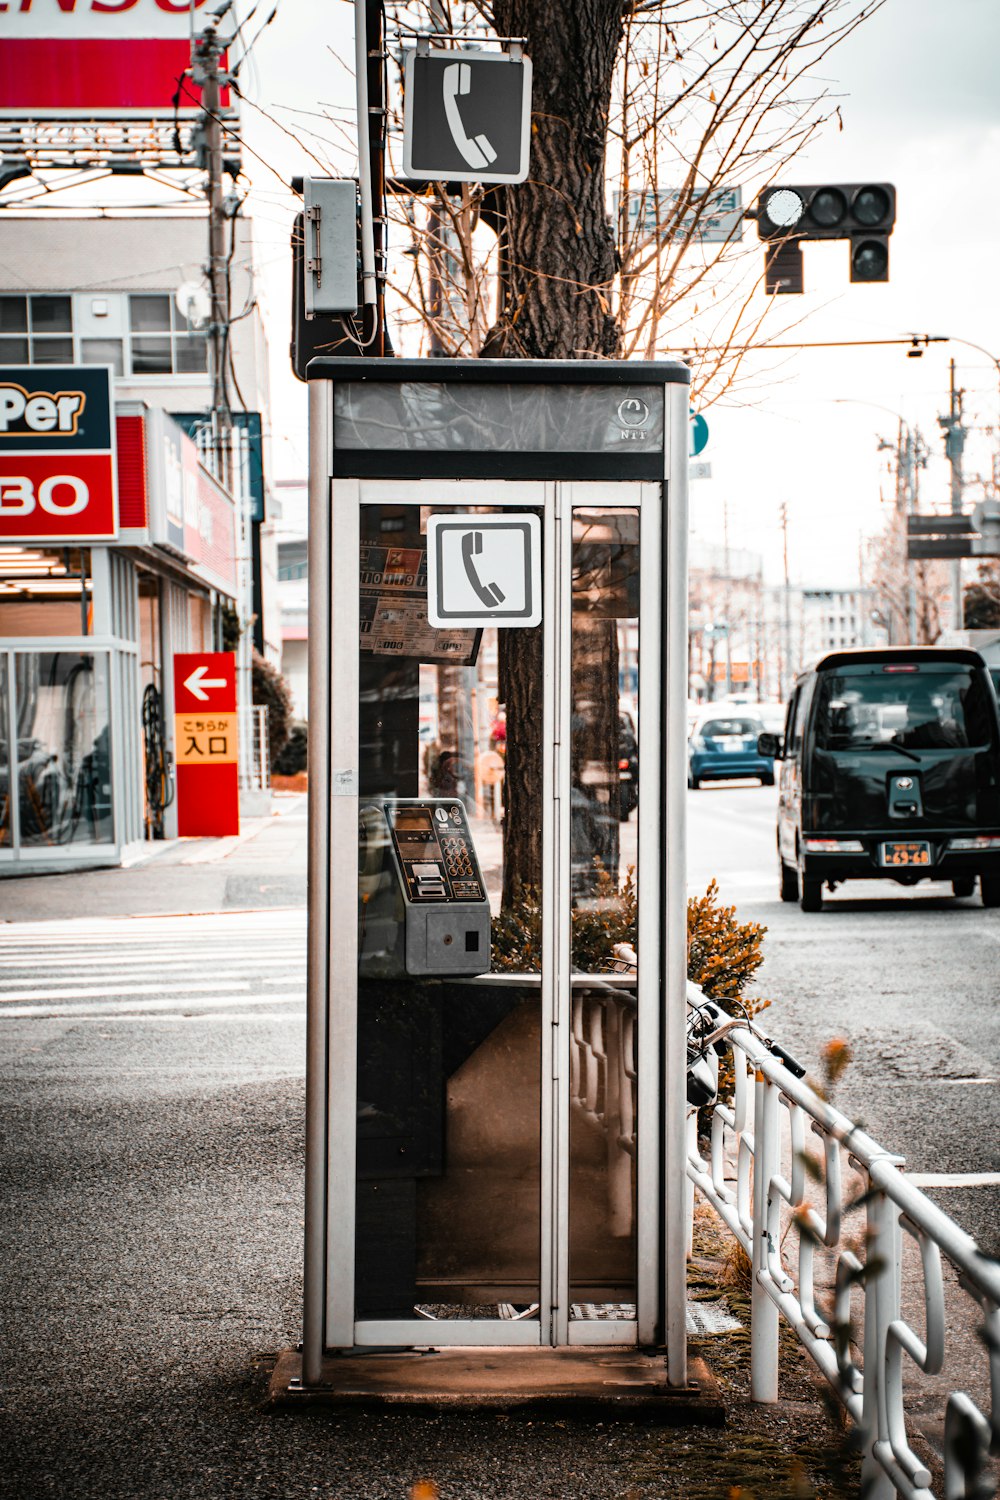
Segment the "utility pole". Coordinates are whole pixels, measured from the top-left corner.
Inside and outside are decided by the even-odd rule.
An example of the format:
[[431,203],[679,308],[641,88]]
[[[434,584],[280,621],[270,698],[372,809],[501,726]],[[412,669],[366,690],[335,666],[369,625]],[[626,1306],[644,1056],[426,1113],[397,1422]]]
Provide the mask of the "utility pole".
[[724,601],[726,628],[725,643],[725,693],[727,698],[731,696],[733,688],[732,671],[732,586],[728,522],[728,502],[724,498],[723,503],[724,586]]
[[209,335],[212,387],[212,446],[216,476],[226,489],[232,489],[231,413],[228,396],[225,365],[227,357],[230,319],[226,237],[228,219],[223,192],[223,136],[221,120],[221,87],[220,66],[223,50],[216,28],[216,23],[213,19],[195,41],[193,72],[195,82],[201,85],[203,106],[202,127],[207,178],[205,191],[209,210],[209,249],[208,272],[211,301]]
[[236,654],[237,713],[239,737],[239,782],[241,790],[253,789],[255,760],[252,703],[253,595],[252,533],[248,479],[249,466],[241,444],[239,462],[234,455],[234,427],[228,393],[227,364],[230,354],[230,302],[228,233],[235,233],[233,224],[238,204],[226,201],[223,182],[224,162],[221,88],[225,80],[222,60],[226,45],[218,38],[218,17],[213,17],[194,43],[192,77],[202,88],[204,157],[208,211],[208,273],[211,301],[209,337],[211,383],[211,447],[213,471],[218,482],[232,495],[235,510],[237,581],[236,609],[239,627]]
[[[938,418],[938,423],[945,435],[945,453],[951,467],[950,498],[952,514],[961,514],[963,507],[964,481],[962,466],[966,430],[962,423],[964,391],[956,386],[956,371],[955,360],[950,360],[950,404],[948,416]],[[961,560],[957,557],[951,564],[952,628],[961,630],[964,624]]]
[[781,697],[783,702],[787,701],[793,678],[791,666],[791,612],[788,544],[788,523],[787,504],[783,501],[779,512],[783,538],[784,596],[783,605],[783,643],[781,681]]

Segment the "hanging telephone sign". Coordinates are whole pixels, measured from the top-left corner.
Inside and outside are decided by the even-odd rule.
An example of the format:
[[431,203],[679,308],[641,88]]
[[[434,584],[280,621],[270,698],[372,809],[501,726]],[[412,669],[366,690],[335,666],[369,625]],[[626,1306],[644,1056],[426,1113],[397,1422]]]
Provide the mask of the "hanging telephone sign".
[[512,41],[509,52],[431,50],[426,36],[405,57],[404,140],[403,170],[406,177],[418,180],[474,181],[484,183],[521,182],[527,178],[530,144],[531,61],[522,53],[520,44]]
[[532,514],[433,516],[427,522],[428,564],[428,619],[433,627],[531,627],[540,623],[542,616],[541,585],[541,528],[539,518]]

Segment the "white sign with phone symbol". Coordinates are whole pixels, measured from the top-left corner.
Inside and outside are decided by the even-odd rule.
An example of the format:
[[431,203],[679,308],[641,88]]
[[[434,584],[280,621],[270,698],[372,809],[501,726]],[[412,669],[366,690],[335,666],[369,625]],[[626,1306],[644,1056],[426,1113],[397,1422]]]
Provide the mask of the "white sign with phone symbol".
[[541,524],[536,514],[508,513],[501,515],[433,516],[427,522],[428,556],[428,621],[435,628],[494,625],[501,628],[534,626],[541,622]]

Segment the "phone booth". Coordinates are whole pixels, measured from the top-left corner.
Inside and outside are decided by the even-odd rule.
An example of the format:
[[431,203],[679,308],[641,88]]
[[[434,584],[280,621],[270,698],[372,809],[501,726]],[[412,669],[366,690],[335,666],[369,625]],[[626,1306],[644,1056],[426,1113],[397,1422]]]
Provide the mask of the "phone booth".
[[675,363],[316,359],[310,371],[310,814],[306,1256],[302,1386],[330,1384],[337,1354],[362,1350],[591,1347],[655,1351],[673,1386],[685,1385],[684,1048],[685,987],[686,571],[689,370]]

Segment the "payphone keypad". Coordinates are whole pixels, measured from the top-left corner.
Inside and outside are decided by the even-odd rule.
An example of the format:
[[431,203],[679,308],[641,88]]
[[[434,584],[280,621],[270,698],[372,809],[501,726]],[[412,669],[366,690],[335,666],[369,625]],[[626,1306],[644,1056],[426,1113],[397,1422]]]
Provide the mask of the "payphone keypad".
[[483,901],[485,895],[470,834],[462,805],[432,802],[423,804],[409,804],[389,809],[393,840],[409,899],[413,901]]

